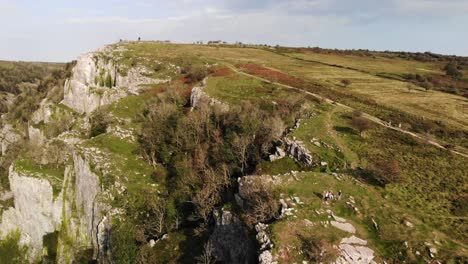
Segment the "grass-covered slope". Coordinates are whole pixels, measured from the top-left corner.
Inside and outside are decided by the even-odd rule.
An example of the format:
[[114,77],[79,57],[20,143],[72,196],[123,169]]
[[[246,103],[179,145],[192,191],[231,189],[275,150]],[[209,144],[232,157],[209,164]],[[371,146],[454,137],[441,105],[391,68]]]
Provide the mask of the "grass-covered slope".
[[[359,60],[351,56],[329,56],[321,55],[313,58],[316,62],[301,60],[262,49],[231,47],[215,47],[195,45],[171,45],[155,43],[123,44],[134,57],[146,56],[153,61],[161,56],[166,60],[176,62],[183,55],[190,54],[194,59],[216,65],[209,77],[204,92],[234,107],[248,100],[263,109],[275,113],[283,98],[301,96],[308,107],[298,129],[293,130],[288,136],[303,141],[316,160],[326,162],[328,168],[315,168],[315,173],[300,174],[299,182],[279,187],[283,193],[294,193],[306,201],[304,208],[300,208],[296,218],[277,222],[272,227],[273,237],[279,249],[291,244],[302,243],[297,235],[307,230],[333,244],[345,235],[331,228],[318,227],[312,231],[303,226],[303,218],[315,222],[324,221],[323,216],[315,214],[315,210],[331,209],[339,216],[345,217],[355,225],[361,238],[368,240],[379,259],[399,261],[403,259],[418,261],[428,257],[426,243],[438,246],[440,259],[449,259],[456,256],[466,257],[466,210],[464,206],[467,167],[465,158],[428,145],[407,135],[376,125],[361,133],[352,125],[353,113],[345,107],[318,102],[310,97],[261,80],[234,72],[228,67],[236,67],[253,75],[318,93],[394,123],[408,126],[410,130],[430,133],[445,140],[466,144],[466,114],[462,110],[468,102],[462,97],[431,90],[427,91],[403,80],[395,80],[378,76],[386,72],[392,77],[400,77],[406,74],[441,73],[441,63],[427,63],[400,59],[378,58],[371,62],[369,58]],[[296,170],[311,170],[286,157],[274,162],[262,161],[256,169],[259,174],[281,174]],[[318,195],[330,188],[336,193],[340,188],[345,193],[345,200],[333,204],[329,208],[323,205]],[[345,202],[348,196],[353,196],[360,210],[358,215],[348,208]],[[340,170],[340,178],[318,172]],[[361,71],[328,65],[344,62],[346,67],[357,68]],[[344,88],[343,79],[348,79],[352,82]],[[379,229],[375,230],[372,218],[378,223]],[[291,260],[300,261],[303,256],[297,256]]]

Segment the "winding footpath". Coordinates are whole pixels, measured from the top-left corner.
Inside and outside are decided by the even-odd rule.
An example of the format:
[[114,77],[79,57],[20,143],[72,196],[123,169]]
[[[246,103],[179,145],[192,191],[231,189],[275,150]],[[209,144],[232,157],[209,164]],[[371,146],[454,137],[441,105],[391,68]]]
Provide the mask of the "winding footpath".
[[[384,121],[379,118],[363,112],[362,116],[372,122],[381,126],[412,136],[440,149],[447,150],[455,154],[463,157],[468,158],[468,154],[457,151],[452,149],[448,149],[438,142],[434,140],[427,138],[420,134],[389,125],[388,123]],[[307,91],[303,89],[280,83],[271,81],[267,79],[254,75],[241,71],[235,67],[231,65],[227,65],[230,69],[239,74],[260,80],[269,83],[274,84],[287,89],[298,91],[305,94],[310,95],[322,101],[324,101],[330,104],[337,105],[346,109],[351,110],[356,110],[351,107],[334,101],[330,99],[311,92]]]

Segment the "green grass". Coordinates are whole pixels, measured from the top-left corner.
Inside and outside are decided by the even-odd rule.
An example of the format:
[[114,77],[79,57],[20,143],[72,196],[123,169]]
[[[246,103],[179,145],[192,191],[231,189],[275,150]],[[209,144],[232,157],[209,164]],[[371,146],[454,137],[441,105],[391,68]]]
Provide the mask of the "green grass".
[[199,236],[195,235],[192,231],[187,229],[169,233],[166,239],[159,241],[152,249],[155,255],[155,259],[161,263],[193,263],[194,260],[202,254],[204,243],[207,239],[206,234]]
[[110,173],[104,174],[99,171],[95,171],[101,178],[101,183],[107,187],[115,183],[116,177],[120,179],[128,189],[129,193],[138,194],[141,188],[147,188],[155,183],[151,176],[153,169],[140,155],[137,143],[121,139],[115,136],[107,134],[102,134],[83,143],[83,147],[95,147],[105,152],[108,157],[109,162],[111,163],[109,167]]
[[[225,62],[232,64],[252,62],[275,68],[307,81],[311,81],[332,88],[341,88],[341,79],[348,79],[352,81],[349,92],[365,96],[385,105],[389,105],[408,112],[426,116],[428,118],[438,120],[442,117],[446,117],[445,122],[456,124],[466,124],[467,115],[461,110],[468,103],[461,97],[434,91],[421,94],[417,93],[413,94],[406,93],[408,83],[380,78],[373,75],[311,62],[303,61],[273,53],[262,49],[231,47],[212,47],[200,45],[165,44],[146,42],[138,44],[119,44],[129,49],[130,54],[136,57],[143,56],[150,61],[159,59],[166,60],[173,60],[181,55],[192,54],[198,60]],[[373,67],[382,68],[384,72],[388,68],[387,72],[403,72],[409,69],[437,70],[437,66],[405,60],[380,58]],[[373,65],[368,62],[364,65]],[[351,61],[345,58],[344,61]]]
[[302,164],[287,156],[281,159],[272,162],[266,161],[261,162],[258,167],[256,171],[256,174],[261,175],[272,175],[283,174],[288,173],[292,171],[300,171],[308,169]]
[[138,115],[142,114],[145,109],[146,104],[152,97],[145,94],[137,96],[130,96],[123,98],[117,102],[111,104],[108,108],[109,112],[117,117],[127,119],[135,119]]
[[[358,207],[362,210],[362,219],[357,219],[345,205],[337,203],[334,210],[338,214],[355,220],[362,228],[361,235],[373,240],[380,254],[384,257],[392,257],[405,240],[421,246],[422,241],[429,241],[431,237],[444,240],[441,247],[446,256],[459,255],[466,255],[466,248],[460,241],[466,241],[466,208],[463,196],[467,182],[464,172],[468,171],[465,158],[461,157],[414,140],[409,136],[381,127],[375,127],[360,136],[349,124],[350,111],[333,105],[332,107],[319,108],[317,116],[302,121],[300,128],[291,134],[307,143],[313,137],[341,147],[344,156],[339,156],[344,161],[353,163],[353,168],[367,167],[372,157],[380,156],[389,161],[396,160],[400,165],[403,182],[390,184],[383,188],[366,185],[338,181],[331,176],[306,176],[293,188],[288,187],[282,191],[289,194],[296,194],[300,197],[314,197],[314,192],[321,193],[328,188],[336,192],[340,189],[360,200]],[[331,157],[335,158],[333,151],[320,149],[313,145],[307,144],[313,154],[323,159]],[[399,233],[410,232],[402,229],[402,222],[405,219],[413,223],[417,222],[421,224],[407,236]],[[381,225],[381,230],[376,233],[372,226],[371,216]],[[314,200],[313,208],[320,206],[320,200]],[[298,219],[312,217],[311,215],[297,217]],[[360,174],[359,170],[351,170],[350,172]]]
[[282,89],[274,85],[252,78],[240,75],[235,75],[231,77],[213,77],[209,78],[205,91],[212,96],[230,104],[234,105],[246,100],[257,102],[261,101],[266,102],[270,102],[275,99],[280,97],[279,95],[283,93]]
[[402,77],[402,75],[410,73],[423,75],[432,74],[442,74],[443,65],[440,63],[428,62],[428,63],[403,59],[398,58],[376,57],[358,56],[352,55],[324,54],[305,51],[306,52],[287,54],[291,56],[308,60],[326,63],[328,64],[342,66],[367,72],[375,75],[380,74],[387,74],[393,77]]
[[[442,244],[439,248],[440,259],[450,259],[457,255],[466,255],[466,246],[453,241],[451,237],[433,229],[430,225],[419,220],[419,215],[415,215],[413,210],[400,206],[391,199],[385,189],[358,183],[349,176],[343,176],[341,181],[328,174],[308,172],[299,174],[300,181],[291,181],[281,184],[279,191],[286,195],[297,196],[306,204],[298,206],[297,218],[289,217],[285,220],[274,223],[272,227],[276,252],[283,246],[297,245],[299,234],[312,234],[334,244],[338,243],[342,238],[351,236],[351,234],[345,233],[330,226],[326,228],[319,224],[313,227],[307,227],[302,220],[307,219],[315,223],[328,220],[327,213],[319,215],[314,211],[321,209],[325,210],[330,209],[338,216],[345,218],[356,227],[358,237],[368,240],[371,247],[375,249],[377,255],[387,259],[395,259],[399,255],[399,251],[406,251],[402,246],[406,240],[412,248],[417,248],[425,255],[425,249],[422,241],[432,241],[437,238]],[[329,206],[322,202],[321,195],[326,190],[331,190],[336,194],[339,190],[343,190],[343,198],[339,201],[333,201]],[[353,195],[360,213],[356,213],[346,205],[346,200]],[[414,224],[413,228],[406,227],[403,223],[405,219]],[[372,218],[379,224],[379,231],[375,230],[372,223]],[[410,252],[404,252],[413,260],[418,259]],[[300,255],[296,251],[294,261],[302,260]]]
[[[316,115],[310,118],[303,119],[298,129],[294,130],[288,137],[295,137],[303,142],[313,155],[315,160],[324,161],[329,164],[330,169],[342,168],[347,164],[355,164],[358,159],[357,155],[346,146],[346,139],[342,137],[341,132],[353,135],[354,131],[348,125],[344,125],[334,118],[333,112],[334,113],[336,106],[330,106],[322,104],[317,106],[319,108],[315,113]],[[314,139],[320,142],[320,147],[313,143],[313,139]],[[326,144],[331,147],[325,147]]]

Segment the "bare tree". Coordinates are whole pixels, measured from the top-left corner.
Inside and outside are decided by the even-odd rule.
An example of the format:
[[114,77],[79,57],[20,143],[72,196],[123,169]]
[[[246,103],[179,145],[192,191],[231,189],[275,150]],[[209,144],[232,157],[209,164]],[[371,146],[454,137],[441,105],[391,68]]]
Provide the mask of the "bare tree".
[[197,264],[212,264],[216,263],[216,259],[214,255],[214,248],[211,242],[212,241],[208,241],[204,246],[202,255],[196,258],[197,260]]
[[238,154],[238,159],[241,164],[241,172],[244,176],[245,174],[245,168],[247,164],[247,160],[248,148],[251,143],[249,138],[245,136],[235,136],[233,148],[235,149]]

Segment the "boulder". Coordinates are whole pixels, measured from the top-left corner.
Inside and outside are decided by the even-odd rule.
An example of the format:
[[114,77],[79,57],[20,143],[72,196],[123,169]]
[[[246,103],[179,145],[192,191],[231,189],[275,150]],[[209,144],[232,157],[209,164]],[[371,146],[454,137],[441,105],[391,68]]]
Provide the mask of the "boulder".
[[348,223],[343,223],[335,221],[330,221],[330,224],[334,227],[346,232],[355,234],[356,230],[355,228],[352,224]]
[[286,152],[281,148],[280,147],[276,147],[275,152],[275,153],[269,156],[269,160],[272,161],[278,160],[284,158],[286,156]]

